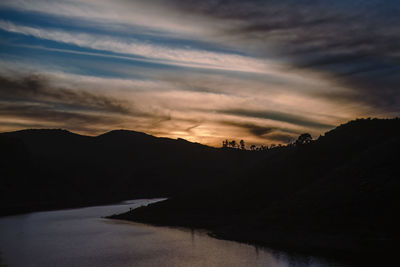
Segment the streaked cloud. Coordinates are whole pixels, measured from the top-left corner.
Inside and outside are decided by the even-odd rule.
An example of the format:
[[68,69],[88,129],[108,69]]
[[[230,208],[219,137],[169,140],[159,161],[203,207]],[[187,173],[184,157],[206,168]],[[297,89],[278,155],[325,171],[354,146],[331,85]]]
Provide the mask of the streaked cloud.
[[19,79],[10,79],[6,77],[0,77],[0,88],[1,86],[0,95],[1,99],[14,102],[21,102],[32,101],[44,103],[50,103],[54,105],[61,105],[65,108],[75,110],[81,109],[85,110],[89,109],[117,113],[128,114],[133,113],[132,108],[128,107],[128,103],[98,94],[93,94],[86,90],[74,90],[57,87],[49,83],[49,81],[44,75],[28,75],[30,76],[19,77]]
[[310,120],[304,117],[297,115],[280,112],[274,111],[263,111],[255,110],[235,109],[230,110],[223,110],[217,111],[221,113],[233,115],[247,117],[255,118],[259,118],[286,122],[307,127],[315,128],[319,128],[326,129],[334,127],[334,125],[324,124],[326,123],[320,123],[316,121]]
[[218,20],[232,26],[224,30],[223,36],[228,36],[237,46],[248,47],[255,53],[265,58],[279,58],[299,71],[306,69],[316,73],[322,73],[326,80],[330,80],[338,86],[355,90],[353,102],[362,97],[365,104],[373,106],[378,112],[395,114],[399,113],[399,99],[398,86],[400,82],[400,70],[399,66],[400,58],[400,8],[397,1],[378,1],[374,0],[360,1],[338,1],[333,2],[324,0],[312,1],[301,0],[295,1],[290,0],[282,1],[275,0],[261,1],[240,1],[236,0],[222,1],[202,1],[201,6],[192,1],[186,1],[174,0],[175,6],[184,12],[188,12]]
[[141,42],[137,40],[120,40],[113,38],[92,34],[67,32],[58,30],[33,28],[34,27],[16,25],[10,22],[0,20],[0,29],[11,32],[34,36],[38,38],[73,44],[82,47],[86,47],[98,50],[102,50],[125,54],[129,54],[157,60],[169,64],[174,64],[186,66],[242,71],[257,72],[263,73],[268,71],[266,64],[257,60],[237,55],[222,53],[218,53],[189,49],[180,49],[146,43]]

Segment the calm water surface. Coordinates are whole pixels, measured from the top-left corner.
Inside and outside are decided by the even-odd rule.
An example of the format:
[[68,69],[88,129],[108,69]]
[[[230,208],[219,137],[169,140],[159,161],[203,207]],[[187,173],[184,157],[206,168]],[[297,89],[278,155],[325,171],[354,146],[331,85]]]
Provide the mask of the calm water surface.
[[275,267],[298,266],[340,266],[336,264],[312,257],[293,257],[285,254],[231,241],[218,240],[210,237],[204,232],[164,227],[157,227],[134,223],[105,219],[101,217],[116,213],[120,213],[136,207],[158,201],[143,199],[123,202],[122,204],[43,212],[37,212],[23,215],[0,218],[0,250],[3,260],[9,267],[50,266],[78,266],[116,266],[120,267],[129,266],[268,266]]

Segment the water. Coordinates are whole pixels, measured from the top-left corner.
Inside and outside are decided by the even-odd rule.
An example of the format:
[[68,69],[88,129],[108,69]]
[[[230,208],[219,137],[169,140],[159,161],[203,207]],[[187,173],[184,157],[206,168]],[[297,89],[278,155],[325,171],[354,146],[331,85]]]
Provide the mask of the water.
[[142,224],[106,219],[102,217],[116,213],[120,213],[136,207],[159,200],[137,200],[120,203],[122,204],[33,213],[23,215],[0,218],[0,250],[4,262],[10,267],[25,267],[36,266],[40,267],[87,266],[116,266],[120,267],[129,266],[251,266],[268,266],[275,267],[298,266],[340,266],[320,259],[309,257],[291,257],[285,254],[231,241],[218,240],[210,237],[203,231],[199,231],[162,227],[156,227]]

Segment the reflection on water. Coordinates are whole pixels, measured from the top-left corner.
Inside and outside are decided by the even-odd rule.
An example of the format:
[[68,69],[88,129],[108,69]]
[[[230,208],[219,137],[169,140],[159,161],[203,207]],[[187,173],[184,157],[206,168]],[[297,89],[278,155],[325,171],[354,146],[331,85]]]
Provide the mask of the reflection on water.
[[101,206],[59,211],[39,212],[16,216],[0,218],[0,247],[4,260],[10,267],[49,266],[116,266],[120,267],[127,266],[269,266],[273,267],[296,266],[338,266],[313,257],[290,257],[283,253],[274,253],[265,249],[235,242],[214,239],[201,231],[152,226],[128,222],[105,219],[100,217],[122,212],[157,200],[136,200],[124,202],[118,205]]

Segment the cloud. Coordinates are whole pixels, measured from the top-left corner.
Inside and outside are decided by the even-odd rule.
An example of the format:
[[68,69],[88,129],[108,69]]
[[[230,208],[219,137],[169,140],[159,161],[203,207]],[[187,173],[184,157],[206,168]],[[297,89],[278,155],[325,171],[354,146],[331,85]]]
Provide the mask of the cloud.
[[342,0],[333,2],[321,0],[315,1],[300,0],[294,1],[290,0],[244,1],[235,0],[221,1],[208,0],[202,2],[175,0],[175,8],[180,9],[184,12],[193,13],[206,18],[215,19],[226,25],[220,35],[222,42],[229,40],[237,47],[247,47],[255,54],[265,58],[277,58],[287,63],[292,71],[310,70],[316,73],[324,74],[324,78],[331,81],[337,85],[353,89],[356,93],[349,95],[349,100],[363,103],[372,107],[379,113],[384,112],[400,112],[400,93],[398,89],[400,82],[400,70],[399,66],[400,58],[400,8],[397,1],[350,1]]
[[43,75],[35,74],[31,74],[20,77],[9,78],[9,77],[0,76],[0,96],[3,101],[6,100],[9,102],[32,102],[52,104],[53,106],[66,108],[72,110],[88,110],[102,112],[108,112],[133,115],[138,112],[133,110],[131,103],[128,107],[128,103],[111,97],[107,97],[99,94],[95,94],[82,90],[74,90],[52,86],[49,78]]
[[238,137],[242,139],[246,139],[250,137],[249,139],[250,143],[254,143],[261,144],[267,142],[271,144],[275,142],[286,144],[293,142],[299,134],[295,133],[293,134],[291,130],[287,130],[290,132],[285,132],[285,130],[278,127],[270,126],[264,126],[259,124],[246,122],[228,121],[220,121],[220,123],[238,128],[250,134],[250,136],[243,135]]
[[50,105],[39,104],[35,103],[5,103],[1,100],[0,105],[0,111],[1,125],[4,130],[8,130],[9,126],[13,126],[18,125],[18,128],[37,127],[41,125],[45,127],[64,128],[90,134],[102,132],[100,129],[107,128],[111,125],[117,125],[122,122],[120,117],[113,116],[95,113],[59,110],[56,109]]
[[272,133],[268,135],[267,134],[267,138],[272,141],[277,141],[275,142],[281,143],[288,144],[296,140],[296,137],[292,135],[288,134],[280,133]]
[[[57,29],[47,29],[18,25],[8,21],[0,20],[0,29],[10,32],[33,36],[37,38],[72,44],[82,47],[91,48],[97,50],[103,50],[135,56],[139,56],[152,59],[159,63],[199,68],[204,68],[217,69],[248,72],[271,73],[280,74],[276,71],[268,68],[264,62],[256,59],[239,55],[220,52],[215,52],[204,50],[198,50],[190,48],[175,48],[164,45],[154,44],[149,43],[130,38],[123,39],[115,37],[77,32],[69,32]],[[140,57],[134,59],[140,61]]]
[[263,138],[268,134],[276,130],[274,127],[257,125],[257,124],[245,122],[240,122],[231,120],[231,121],[226,120],[222,120],[218,122],[228,126],[231,126],[243,129],[250,134],[259,138]]
[[295,125],[299,125],[307,127],[327,129],[333,128],[335,125],[330,125],[325,123],[311,120],[305,117],[277,111],[263,111],[257,110],[235,109],[230,109],[226,110],[219,110],[218,113],[225,114],[245,117],[258,118],[284,122],[290,123]]
[[49,1],[45,0],[4,0],[0,2],[0,7],[39,14],[53,15],[55,18],[72,20],[72,23],[90,25],[94,24],[103,28],[108,28],[114,30],[133,31],[150,34],[164,34],[180,36],[190,34],[192,37],[201,34],[205,31],[193,15],[188,15],[191,23],[187,23],[187,18],[181,18],[185,15],[175,11],[170,8],[172,2],[168,3],[157,0],[142,1],[128,0],[115,0],[111,2],[107,0],[87,0],[83,2],[78,0],[70,0],[66,1],[60,0]]

